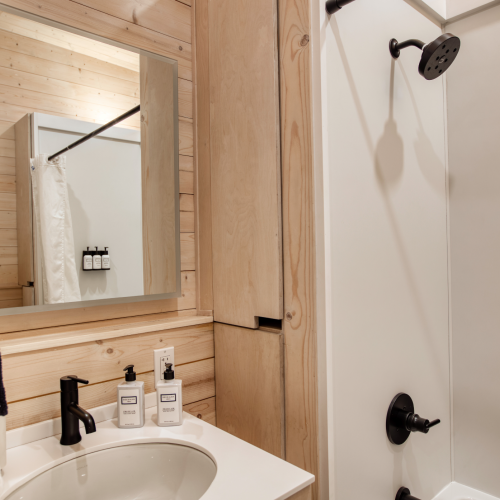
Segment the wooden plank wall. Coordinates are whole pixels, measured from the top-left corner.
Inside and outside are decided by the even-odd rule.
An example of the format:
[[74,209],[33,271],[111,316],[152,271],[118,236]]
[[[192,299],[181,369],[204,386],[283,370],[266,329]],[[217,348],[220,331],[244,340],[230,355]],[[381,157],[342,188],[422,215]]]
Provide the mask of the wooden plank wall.
[[[83,37],[4,12],[0,12],[0,121],[0,308],[22,305],[22,291],[18,286],[16,218],[15,135],[13,124],[29,112],[39,112],[103,123],[119,115],[139,103],[139,55],[122,49]],[[178,60],[179,64],[179,120],[181,239],[181,270],[193,274],[193,287],[196,287],[195,267],[194,174],[192,72],[191,49],[191,3],[166,0],[155,6],[153,10],[144,8],[138,0],[110,3],[103,12],[101,3],[88,0],[85,6],[70,0],[46,1],[42,7],[35,2],[12,0],[3,3],[88,31]],[[196,307],[196,303],[175,300],[159,305],[147,304],[143,313],[150,313]],[[123,122],[122,126],[139,129],[141,118],[137,115]],[[111,318],[129,314],[128,307],[109,308]],[[17,322],[12,318],[6,331],[29,327],[25,321]],[[65,314],[53,314],[47,325],[61,323]],[[188,280],[183,276],[183,292],[196,296],[196,289],[185,290]],[[89,319],[104,319],[106,315],[102,308],[98,315]]]
[[[137,104],[139,93],[138,55],[43,25],[34,26],[30,21],[0,12],[0,91],[3,95],[0,106],[0,266],[16,266],[17,258],[15,247],[16,221],[14,134],[13,124],[27,113],[37,111],[68,117],[105,122]],[[50,333],[54,327],[85,329],[89,322],[111,323],[118,329],[123,317],[131,321],[157,313],[185,316],[196,314],[196,303],[193,108],[192,104],[193,68],[191,45],[191,0],[163,0],[152,7],[138,0],[102,3],[89,0],[78,3],[71,0],[4,0],[3,4],[113,40],[177,60],[179,64],[179,123],[182,297],[172,299],[1,317],[0,333],[18,332],[21,336],[30,330],[37,330],[37,334]],[[70,372],[89,378],[91,384],[80,391],[81,405],[90,408],[115,401],[115,387],[123,377],[122,367],[129,363],[135,364],[140,378],[146,382],[147,392],[153,392],[152,350],[169,345],[176,346],[177,376],[184,381],[184,410],[215,424],[215,403],[213,325],[202,325],[68,346],[3,356],[4,373],[9,409],[8,428],[14,428],[57,416],[59,412],[59,377]],[[22,300],[22,290],[3,287],[17,282],[17,269],[0,267],[0,301]],[[138,116],[123,124],[133,128],[139,128]],[[37,370],[44,380],[34,383]]]
[[139,380],[145,381],[146,393],[154,393],[153,360],[153,350],[171,346],[175,346],[176,378],[183,379],[183,397],[184,409],[203,419],[215,424],[214,340],[213,323],[101,340],[74,345],[7,355],[3,355],[3,375],[9,407],[7,422],[8,430],[60,416],[59,378],[69,374],[75,374],[90,381],[89,385],[80,387],[80,403],[86,410],[116,401],[116,387],[124,378],[123,369],[127,364],[134,364]]

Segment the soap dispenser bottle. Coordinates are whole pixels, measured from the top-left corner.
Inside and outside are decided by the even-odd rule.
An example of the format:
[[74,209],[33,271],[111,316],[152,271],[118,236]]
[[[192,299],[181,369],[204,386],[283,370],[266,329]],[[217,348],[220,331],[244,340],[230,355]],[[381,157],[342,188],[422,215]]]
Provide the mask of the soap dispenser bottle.
[[93,258],[92,253],[89,249],[89,247],[87,247],[87,251],[83,251],[83,260],[82,267],[84,271],[91,271],[93,268]]
[[159,426],[177,426],[183,424],[182,389],[182,380],[175,379],[174,370],[173,372],[171,363],[166,363],[163,376],[163,380],[158,381],[157,386],[157,422]]
[[145,407],[144,382],[136,380],[136,374],[133,369],[135,365],[129,365],[123,369],[127,372],[125,376],[125,381],[118,385],[118,397],[117,401],[118,405],[118,428],[138,428],[144,426],[145,418]]
[[102,266],[102,260],[101,253],[98,249],[98,247],[95,247],[95,251],[93,253],[93,269],[96,270],[101,270]]
[[104,251],[102,253],[102,260],[101,265],[103,270],[110,270],[110,259],[108,247],[105,247]]

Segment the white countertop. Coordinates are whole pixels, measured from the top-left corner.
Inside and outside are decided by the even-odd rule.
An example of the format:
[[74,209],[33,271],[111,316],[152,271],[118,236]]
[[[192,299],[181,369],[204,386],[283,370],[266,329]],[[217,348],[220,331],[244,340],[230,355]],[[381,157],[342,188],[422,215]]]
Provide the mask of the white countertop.
[[62,446],[59,442],[60,435],[53,436],[9,449],[7,453],[7,465],[3,471],[0,481],[0,500],[5,498],[22,484],[43,472],[66,461],[85,454],[113,447],[140,443],[163,442],[189,446],[205,453],[216,463],[217,474],[211,486],[203,496],[202,500],[285,500],[314,482],[314,476],[195,417],[184,412],[184,425],[175,427],[158,427],[153,419],[156,415],[156,407],[146,409],[146,422],[144,428],[134,429],[118,429],[116,419],[108,420],[97,424],[97,432],[89,435],[82,430],[82,441],[74,446]]

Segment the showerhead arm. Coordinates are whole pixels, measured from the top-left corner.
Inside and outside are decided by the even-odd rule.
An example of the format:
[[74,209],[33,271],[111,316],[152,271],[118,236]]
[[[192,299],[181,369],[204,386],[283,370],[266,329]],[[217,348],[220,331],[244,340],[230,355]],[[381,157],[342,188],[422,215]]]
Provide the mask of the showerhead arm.
[[425,43],[419,40],[415,39],[410,39],[406,41],[400,43],[395,39],[390,40],[390,53],[394,59],[398,59],[400,55],[400,50],[412,46],[419,48],[421,51],[425,47]]

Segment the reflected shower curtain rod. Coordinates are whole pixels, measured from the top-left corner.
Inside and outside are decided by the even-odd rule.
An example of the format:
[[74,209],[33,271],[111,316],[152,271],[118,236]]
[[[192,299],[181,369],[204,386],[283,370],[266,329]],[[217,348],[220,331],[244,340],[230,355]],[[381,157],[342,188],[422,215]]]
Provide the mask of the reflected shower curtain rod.
[[96,136],[115,125],[133,115],[140,111],[140,104],[132,109],[92,132],[86,135],[80,139],[71,144],[62,150],[49,157],[48,160],[51,161],[67,151],[68,151],[83,143]]

